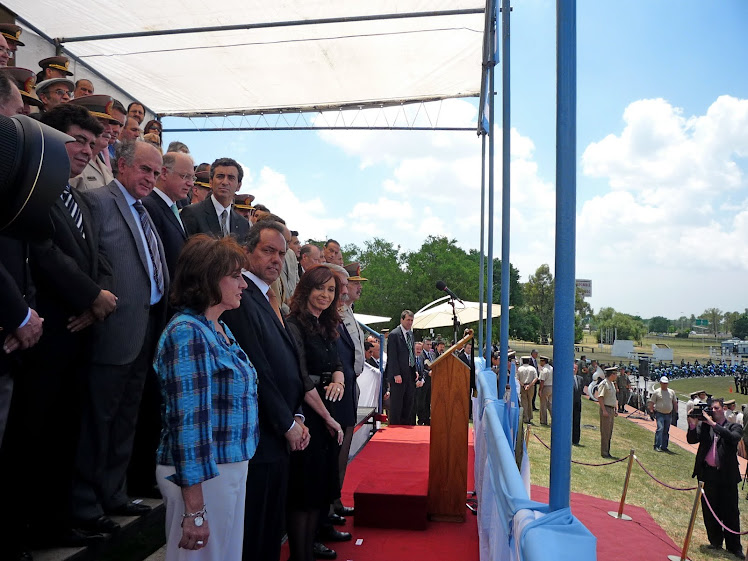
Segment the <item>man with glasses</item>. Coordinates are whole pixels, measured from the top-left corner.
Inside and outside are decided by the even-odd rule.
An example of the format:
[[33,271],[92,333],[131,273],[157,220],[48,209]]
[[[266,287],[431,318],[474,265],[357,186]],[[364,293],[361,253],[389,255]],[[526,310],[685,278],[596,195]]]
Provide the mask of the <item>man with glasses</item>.
[[40,99],[44,105],[44,111],[49,111],[60,104],[70,101],[74,87],[74,83],[69,79],[62,77],[47,79],[37,83],[36,92]]
[[10,48],[4,36],[0,34],[0,67],[6,67],[10,58],[12,58],[13,51]]
[[188,235],[203,233],[224,237],[229,234],[241,239],[249,232],[250,226],[248,221],[231,208],[234,201],[234,197],[240,188],[243,177],[243,170],[239,163],[230,158],[219,158],[213,162],[210,168],[210,182],[212,190],[212,194],[201,202],[186,207],[182,210],[181,217]]
[[74,99],[70,103],[83,106],[103,125],[104,131],[96,140],[95,155],[88,164],[80,175],[71,180],[72,187],[80,191],[86,191],[107,185],[114,179],[111,169],[108,148],[114,127],[120,124],[114,109],[117,101],[106,95],[93,95]]
[[26,45],[19,39],[22,33],[22,29],[17,25],[10,23],[0,23],[0,34],[7,43],[7,47],[10,52],[8,53],[11,58],[15,60],[15,53],[20,45],[22,47]]
[[177,206],[177,202],[185,197],[194,183],[194,163],[190,155],[176,152],[167,152],[163,157],[163,166],[155,188],[152,193],[143,200],[143,204],[148,211],[155,225],[164,246],[165,256],[170,275],[173,277],[178,256],[187,238]]

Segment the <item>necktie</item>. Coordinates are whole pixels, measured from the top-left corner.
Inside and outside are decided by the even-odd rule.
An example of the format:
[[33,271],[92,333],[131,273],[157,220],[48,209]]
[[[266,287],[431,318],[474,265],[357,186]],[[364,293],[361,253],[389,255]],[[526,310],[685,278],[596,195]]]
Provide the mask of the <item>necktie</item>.
[[173,213],[175,216],[178,222],[182,228],[183,231],[185,229],[184,228],[176,203],[172,203],[171,207],[170,208]]
[[73,197],[70,185],[68,183],[60,196],[65,206],[70,213],[74,223],[83,237],[85,238],[85,235],[82,224],[82,213],[77,203]]
[[412,333],[409,330],[406,334],[406,342],[408,347],[409,359],[409,366],[415,366],[415,357],[413,345]]
[[154,273],[154,279],[160,293],[164,294],[164,286],[163,273],[158,245],[155,233],[153,232],[148,215],[144,207],[140,201],[135,201],[134,206],[139,215],[144,234],[147,242],[148,250],[153,265]]
[[111,171],[112,169],[111,163],[110,154],[108,149],[104,149],[101,153],[103,156],[103,160],[107,168]]
[[224,237],[229,235],[227,223],[228,213],[226,209],[224,209],[220,215],[221,219],[221,226],[222,236]]
[[267,293],[268,300],[271,306],[278,318],[280,322],[284,325],[284,323],[277,297],[275,293],[272,289],[269,289]]

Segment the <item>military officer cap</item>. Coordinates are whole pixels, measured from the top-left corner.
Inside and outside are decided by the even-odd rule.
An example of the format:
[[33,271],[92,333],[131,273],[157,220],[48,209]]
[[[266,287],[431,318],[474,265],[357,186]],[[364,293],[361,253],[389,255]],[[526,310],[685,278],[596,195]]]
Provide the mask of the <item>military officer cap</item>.
[[368,279],[361,276],[360,271],[360,263],[354,262],[343,267],[349,275],[348,281],[367,281]]
[[526,356],[522,356],[521,359],[522,364],[529,364],[530,362],[530,358],[532,357]]
[[730,399],[732,400],[727,400],[722,403],[726,406],[730,405],[734,405],[736,403],[735,399]]
[[252,210],[252,203],[255,198],[252,194],[236,194],[234,198],[234,207],[245,210]]
[[695,399],[699,394],[706,394],[706,391],[702,390],[698,390],[700,391],[695,391],[689,394],[691,399]]
[[614,366],[612,367],[605,368],[604,373],[605,371],[605,376],[608,377],[612,374],[617,373],[618,369],[618,368]]
[[549,358],[547,356],[541,355],[540,354],[539,359],[546,362],[549,362]]
[[509,350],[507,354],[507,359],[510,360],[514,360],[516,356],[516,352],[513,350]]
[[69,61],[67,57],[63,56],[54,56],[43,59],[39,61],[39,65],[43,70],[49,68],[63,71],[67,75],[72,77],[73,73],[69,71]]
[[199,171],[195,173],[197,179],[194,181],[194,185],[202,188],[211,189],[210,178],[210,172],[207,170],[203,171]]
[[72,93],[75,87],[74,83],[70,80],[66,78],[57,78],[53,78],[41,81],[36,84],[36,92],[41,93],[45,92],[48,88],[55,84],[65,84]]
[[111,112],[115,104],[113,98],[107,95],[99,95],[97,94],[76,98],[68,102],[68,103],[82,106],[86,108],[92,116],[102,119],[107,120],[111,123],[118,124],[122,124],[120,120]]
[[14,82],[20,91],[25,104],[36,106],[42,108],[43,104],[39,99],[35,93],[36,77],[33,71],[28,69],[17,67],[2,67],[0,70],[9,78]]
[[26,46],[20,39],[22,29],[17,25],[9,23],[0,23],[0,32],[7,41],[15,43],[18,46]]

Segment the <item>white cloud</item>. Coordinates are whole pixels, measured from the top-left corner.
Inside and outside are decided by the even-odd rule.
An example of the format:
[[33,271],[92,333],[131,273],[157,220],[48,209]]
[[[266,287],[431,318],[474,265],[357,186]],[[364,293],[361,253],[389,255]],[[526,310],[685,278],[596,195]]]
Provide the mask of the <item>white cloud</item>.
[[[612,269],[620,272],[620,280],[608,279],[618,289],[611,291],[620,300],[644,299],[648,308],[672,306],[663,312],[678,315],[674,308],[701,309],[718,304],[716,290],[730,286],[714,277],[718,286],[706,287],[699,283],[707,271],[712,274],[721,272],[724,280],[747,268],[745,260],[736,258],[748,235],[748,182],[737,158],[748,156],[748,100],[721,95],[708,109],[705,115],[685,117],[682,111],[661,99],[636,101],[625,109],[623,130],[588,146],[581,159],[585,176],[606,178],[611,190],[585,202],[578,219],[578,269],[586,276]],[[679,291],[674,285],[691,287],[693,303],[686,304],[672,300]],[[639,276],[647,277],[646,288],[640,293],[631,292],[629,282]]]

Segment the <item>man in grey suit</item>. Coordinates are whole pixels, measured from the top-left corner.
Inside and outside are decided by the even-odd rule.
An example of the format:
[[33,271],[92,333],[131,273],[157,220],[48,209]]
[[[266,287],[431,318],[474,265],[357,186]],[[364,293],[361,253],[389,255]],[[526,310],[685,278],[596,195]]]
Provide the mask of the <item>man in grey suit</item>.
[[415,395],[416,371],[416,361],[412,328],[414,317],[413,311],[405,310],[401,314],[400,325],[391,332],[387,341],[387,363],[385,371],[385,376],[390,386],[390,425],[412,425]]
[[101,188],[85,192],[84,197],[90,207],[93,229],[98,237],[101,254],[111,263],[113,278],[112,292],[118,295],[118,310],[101,323],[94,326],[92,336],[91,366],[88,375],[88,394],[85,400],[74,487],[74,514],[81,529],[104,532],[116,531],[119,527],[107,514],[140,515],[151,509],[147,506],[132,503],[127,496],[125,478],[132,451],[138,410],[148,369],[164,318],[165,305],[169,287],[169,278],[163,247],[150,217],[141,202],[153,189],[162,167],[162,156],[155,147],[144,142],[137,141],[120,144],[117,154],[118,179]]
[[181,218],[188,236],[198,233],[212,234],[221,237],[232,235],[239,239],[244,238],[248,232],[250,227],[248,220],[237,213],[232,207],[234,196],[241,187],[243,176],[243,170],[240,164],[231,158],[219,158],[212,163],[210,170],[210,176],[212,195],[200,202],[186,207],[182,210]]

